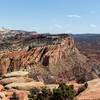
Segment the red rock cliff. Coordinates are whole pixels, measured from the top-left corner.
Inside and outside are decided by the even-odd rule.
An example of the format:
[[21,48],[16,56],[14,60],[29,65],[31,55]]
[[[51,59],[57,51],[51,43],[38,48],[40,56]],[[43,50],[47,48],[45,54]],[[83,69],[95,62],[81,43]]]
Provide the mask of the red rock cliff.
[[34,73],[37,77],[37,75],[40,75],[48,79],[50,78],[46,76],[48,76],[53,77],[51,78],[57,77],[55,78],[62,77],[63,74],[64,79],[71,79],[73,76],[73,79],[78,75],[81,73],[85,73],[91,71],[91,69],[83,66],[86,63],[87,59],[87,58],[79,53],[79,52],[76,48],[74,44],[74,39],[69,36],[67,36],[65,40],[60,43],[62,44],[46,46],[45,47],[31,48],[27,47],[20,51],[16,51],[8,54],[3,54],[5,55],[0,56],[0,73],[1,75],[4,74],[8,72],[19,70],[26,70],[30,72],[34,77]]

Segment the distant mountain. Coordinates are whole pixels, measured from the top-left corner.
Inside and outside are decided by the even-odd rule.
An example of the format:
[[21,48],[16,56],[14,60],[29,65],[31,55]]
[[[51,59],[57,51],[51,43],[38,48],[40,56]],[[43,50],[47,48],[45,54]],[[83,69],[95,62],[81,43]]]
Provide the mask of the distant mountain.
[[5,28],[1,27],[0,28],[0,34],[4,34],[9,32],[11,31]]
[[38,33],[35,31],[30,31],[32,32],[21,30],[11,30],[1,27],[0,30],[0,36],[3,37],[9,37],[14,36],[18,34],[30,34],[33,35]]

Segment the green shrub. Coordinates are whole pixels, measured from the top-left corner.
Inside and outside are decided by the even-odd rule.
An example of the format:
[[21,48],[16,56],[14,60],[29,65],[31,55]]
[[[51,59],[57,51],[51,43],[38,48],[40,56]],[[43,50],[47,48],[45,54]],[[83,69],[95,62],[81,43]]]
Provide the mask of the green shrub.
[[75,96],[75,92],[74,87],[73,85],[69,85],[69,86],[64,83],[61,83],[58,88],[58,90],[59,88],[61,92],[61,96],[64,98],[60,100],[67,100],[65,99],[69,100],[73,100]]
[[35,95],[34,94],[33,100],[74,100],[75,94],[74,86],[73,85],[69,85],[69,86],[64,83],[59,84],[59,86],[57,89],[53,89],[53,91],[50,91],[52,90],[45,88],[47,87],[43,88],[42,88],[41,92],[40,92]]
[[43,87],[41,91],[44,97],[48,97],[52,95],[52,94],[51,90],[46,88],[45,86],[44,89]]
[[77,81],[76,79],[77,83],[81,83],[79,84],[87,82],[87,79],[85,75],[84,75],[82,76],[78,78],[77,77]]

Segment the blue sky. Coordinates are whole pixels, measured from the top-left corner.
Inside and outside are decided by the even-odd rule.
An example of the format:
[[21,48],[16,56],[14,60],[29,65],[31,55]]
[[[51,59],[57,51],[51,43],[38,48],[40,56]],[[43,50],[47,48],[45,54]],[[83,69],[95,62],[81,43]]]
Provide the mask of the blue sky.
[[3,27],[11,29],[18,29],[32,31],[36,31],[40,33],[46,32],[55,33],[62,33],[66,32],[71,33],[100,33],[100,0],[0,0],[0,27]]

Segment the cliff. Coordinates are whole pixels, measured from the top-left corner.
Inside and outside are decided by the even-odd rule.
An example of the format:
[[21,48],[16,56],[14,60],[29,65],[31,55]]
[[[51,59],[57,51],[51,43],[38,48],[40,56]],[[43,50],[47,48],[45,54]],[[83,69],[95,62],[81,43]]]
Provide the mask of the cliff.
[[[1,55],[0,58],[0,75],[2,75],[8,72],[10,72],[18,70],[22,70],[29,71],[30,73],[30,77],[31,77],[39,81],[43,81],[47,83],[53,83],[62,81],[73,80],[77,79],[79,76],[83,76],[84,75],[89,79],[95,78],[99,75],[92,70],[94,68],[94,64],[89,61],[85,56],[81,54],[75,46],[73,38],[72,38],[68,35],[64,35],[63,37],[58,35],[50,36],[49,34],[49,39],[47,38],[48,36],[43,37],[43,39],[40,39],[39,37],[40,43],[41,45],[37,46],[35,42],[35,46],[33,45],[29,46],[29,41],[31,41],[34,43],[33,38],[29,39],[31,38],[26,39],[24,39],[28,41],[28,44],[26,48],[24,45],[24,48],[18,51],[14,51],[10,53]],[[50,38],[51,38],[53,42],[51,46]],[[55,40],[56,39],[56,44],[54,44]],[[45,42],[49,43],[48,44],[44,44]],[[49,40],[49,41],[45,41],[45,40]],[[60,41],[57,42],[57,39],[58,40]],[[44,38],[44,43],[43,41]],[[42,46],[43,43],[44,45]]]

